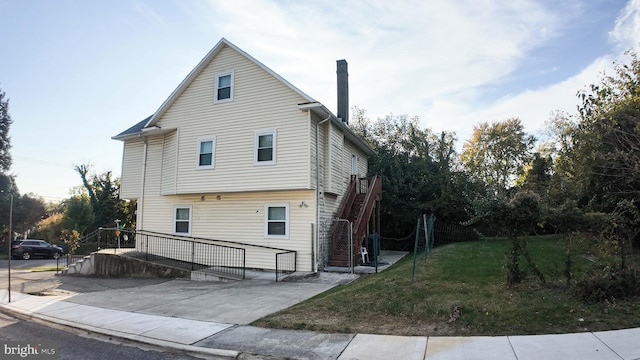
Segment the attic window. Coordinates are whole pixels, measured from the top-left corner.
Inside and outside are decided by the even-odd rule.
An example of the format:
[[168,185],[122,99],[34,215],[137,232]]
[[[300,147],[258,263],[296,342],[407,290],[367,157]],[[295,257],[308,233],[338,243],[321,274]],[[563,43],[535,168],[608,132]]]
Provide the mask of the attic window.
[[229,71],[216,74],[215,87],[215,95],[214,102],[218,103],[227,102],[233,101],[233,93],[234,75],[234,71]]

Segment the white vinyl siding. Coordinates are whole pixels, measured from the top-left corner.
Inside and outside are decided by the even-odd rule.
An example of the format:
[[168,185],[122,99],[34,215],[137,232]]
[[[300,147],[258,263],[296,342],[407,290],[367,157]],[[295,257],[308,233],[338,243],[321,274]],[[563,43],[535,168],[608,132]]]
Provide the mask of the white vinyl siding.
[[141,195],[142,173],[142,169],[144,153],[144,145],[143,141],[137,140],[128,140],[124,142],[123,152],[122,173],[120,181],[120,199],[136,199]]
[[359,160],[358,156],[355,154],[351,154],[351,175],[359,175],[359,167],[358,169]]
[[344,134],[334,126],[332,126],[330,136],[330,142],[329,146],[330,152],[329,160],[330,162],[328,174],[326,174],[328,181],[327,191],[337,194],[342,194],[344,191],[344,183],[348,178],[348,174],[343,167],[342,159],[344,148]]
[[353,173],[352,165],[353,166],[353,157],[355,154],[357,166],[357,174],[361,177],[367,176],[368,172],[367,155],[350,142],[345,139],[344,150],[344,155],[343,162],[348,168],[348,173],[351,174]]
[[[150,196],[145,198],[144,229],[139,229],[169,234],[174,234],[174,217],[173,212],[176,206],[191,206],[191,237],[221,240],[292,250],[297,252],[297,266],[300,271],[311,271],[311,252],[316,211],[315,194],[314,190],[300,190],[298,191],[282,191],[231,193],[216,194],[180,196]],[[265,237],[265,204],[289,204],[288,219],[288,238],[278,237]],[[247,249],[247,268],[275,269],[275,253],[255,248]],[[307,206],[301,206],[303,201]]]
[[[178,132],[174,132],[163,136],[162,141],[161,160],[161,186],[160,191],[162,195],[175,194],[176,190],[177,163],[178,147]],[[153,153],[149,153],[148,156],[156,156],[157,154]]]
[[[163,115],[156,124],[162,128],[178,128],[177,153],[174,164],[176,168],[175,191],[162,193],[183,194],[296,189],[309,189],[310,165],[308,155],[301,155],[301,150],[307,151],[309,147],[309,132],[308,113],[299,110],[298,104],[306,100],[258,66],[230,48],[225,47],[218,54]],[[260,129],[277,129],[276,150],[277,166],[254,166],[255,131]],[[199,171],[193,165],[193,146],[203,134],[216,134],[215,172]],[[211,101],[216,74],[234,68],[233,102],[218,106]]]

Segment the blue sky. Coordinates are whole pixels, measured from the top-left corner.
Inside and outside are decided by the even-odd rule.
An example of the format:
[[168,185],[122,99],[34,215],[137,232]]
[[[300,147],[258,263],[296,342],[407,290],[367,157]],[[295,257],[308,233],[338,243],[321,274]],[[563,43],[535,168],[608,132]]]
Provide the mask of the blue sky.
[[538,134],[554,109],[575,113],[576,91],[596,81],[602,71],[610,72],[613,60],[624,61],[623,51],[637,49],[640,41],[640,0],[530,1],[461,0],[457,1],[312,1],[98,0],[0,0],[0,86],[10,100],[13,167],[20,193],[34,193],[54,202],[65,198],[81,183],[73,165],[91,163],[95,172],[111,171],[119,177],[123,143],[109,139],[154,112],[212,47],[224,37],[336,112],[335,59],[345,59],[349,62],[350,105],[366,109],[371,119],[394,113],[420,117],[423,125],[437,131],[456,131],[461,146],[478,122],[520,117],[529,133]]

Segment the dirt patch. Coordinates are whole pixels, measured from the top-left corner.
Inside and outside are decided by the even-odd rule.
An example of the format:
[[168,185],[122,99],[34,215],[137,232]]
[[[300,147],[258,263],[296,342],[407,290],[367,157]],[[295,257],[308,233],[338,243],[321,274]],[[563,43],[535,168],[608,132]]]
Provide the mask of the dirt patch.
[[345,317],[344,314],[319,311],[309,313],[308,308],[303,316],[290,309],[286,312],[274,314],[257,321],[252,325],[274,328],[305,330],[336,333],[370,333],[390,335],[413,336],[447,336],[462,335],[468,332],[463,326],[453,323],[449,323],[447,318],[440,321],[421,321],[407,317],[387,315],[375,316],[367,316],[366,312],[355,314]]

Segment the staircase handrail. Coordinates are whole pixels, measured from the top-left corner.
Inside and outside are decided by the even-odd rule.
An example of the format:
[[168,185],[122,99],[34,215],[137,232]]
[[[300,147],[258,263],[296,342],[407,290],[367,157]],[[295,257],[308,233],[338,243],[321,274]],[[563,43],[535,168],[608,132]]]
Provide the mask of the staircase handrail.
[[[374,207],[374,202],[379,194],[381,193],[381,185],[380,176],[377,175],[366,179],[368,180],[368,190],[365,196],[362,208],[360,210],[353,227],[354,242],[359,251],[361,238],[367,234],[363,234],[366,229],[363,229],[369,219]],[[366,222],[362,220],[366,218]]]
[[350,184],[347,190],[339,208],[336,214],[336,218],[346,218],[348,214],[344,213],[353,207],[353,203],[357,194],[357,176],[352,174]]

